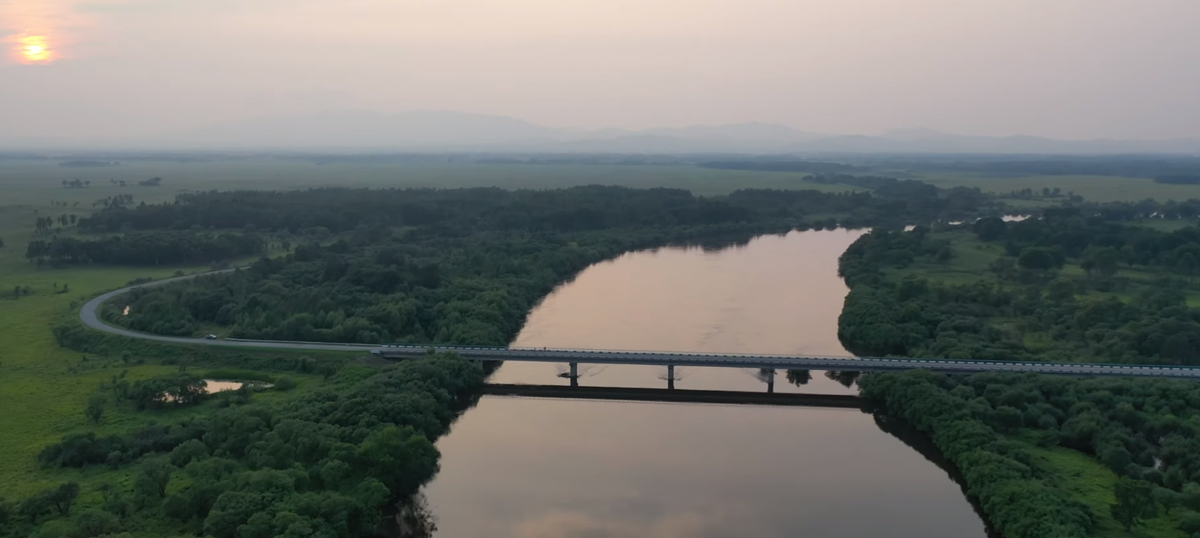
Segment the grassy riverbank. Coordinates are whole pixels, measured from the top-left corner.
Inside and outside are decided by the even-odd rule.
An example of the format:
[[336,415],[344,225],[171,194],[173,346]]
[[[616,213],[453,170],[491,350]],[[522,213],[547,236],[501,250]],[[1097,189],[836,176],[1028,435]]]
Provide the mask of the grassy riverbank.
[[[99,355],[64,349],[57,344],[51,329],[59,323],[75,323],[78,308],[86,298],[123,285],[133,278],[170,276],[176,269],[87,268],[81,269],[0,272],[0,289],[9,290],[16,285],[30,288],[30,295],[0,298],[0,406],[0,432],[0,451],[6,455],[0,461],[0,496],[9,499],[20,498],[65,480],[83,480],[84,485],[117,479],[126,473],[94,467],[82,472],[38,468],[37,453],[69,433],[94,431],[99,435],[119,433],[151,421],[168,422],[210,411],[207,406],[163,411],[136,411],[129,405],[110,404],[98,425],[83,414],[89,398],[103,384],[125,371],[130,382],[179,371],[177,365],[162,365],[163,360],[186,353],[163,346],[162,353],[130,356],[128,362],[119,354]],[[291,374],[299,383],[294,393],[261,392],[257,397],[265,402],[299,396],[320,384],[320,376]],[[56,293],[54,287],[70,289],[65,293]]]
[[1128,531],[1112,517],[1109,507],[1116,502],[1114,490],[1118,475],[1087,454],[1061,447],[1043,448],[1027,445],[1026,449],[1035,456],[1036,465],[1060,487],[1088,506],[1096,519],[1093,534],[1097,538],[1187,538],[1187,534],[1179,529],[1179,510],[1146,521],[1144,525]]

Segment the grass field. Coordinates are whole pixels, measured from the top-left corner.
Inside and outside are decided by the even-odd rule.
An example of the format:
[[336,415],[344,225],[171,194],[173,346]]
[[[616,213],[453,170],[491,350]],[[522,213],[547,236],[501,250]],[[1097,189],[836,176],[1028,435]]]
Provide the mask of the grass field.
[[929,235],[930,239],[949,242],[953,257],[950,262],[943,264],[922,260],[916,261],[904,269],[893,271],[900,277],[912,275],[953,284],[968,284],[994,276],[989,271],[989,265],[996,259],[1005,255],[1003,245],[980,241],[964,226],[957,230],[934,232]]
[[[286,190],[333,186],[376,188],[452,188],[485,187],[548,189],[597,184],[642,188],[659,187],[688,189],[699,195],[725,194],[741,188],[811,189],[838,192],[854,189],[846,186],[801,182],[808,173],[721,170],[680,165],[558,165],[446,163],[342,163],[318,165],[291,159],[260,159],[201,162],[137,161],[114,167],[62,167],[55,161],[25,160],[0,160],[0,183],[5,189],[4,205],[40,204],[50,198],[84,204],[121,192],[134,194],[136,200],[151,202],[171,199],[178,193],[212,190]],[[91,181],[90,188],[63,189],[61,181]],[[138,187],[135,182],[161,176],[162,187]],[[111,185],[113,180],[126,180],[129,186],[123,188]]]
[[1177,529],[1178,519],[1171,514],[1160,513],[1159,517],[1146,521],[1144,525],[1127,532],[1111,515],[1108,507],[1115,502],[1114,487],[1118,476],[1096,460],[1080,452],[1060,447],[1047,449],[1030,446],[1027,448],[1036,456],[1038,466],[1051,475],[1058,486],[1072,493],[1074,497],[1088,505],[1096,517],[1095,538],[1187,538],[1186,534]]
[[[1092,202],[1138,201],[1150,198],[1163,202],[1170,200],[1200,199],[1200,185],[1176,185],[1155,183],[1152,179],[1108,176],[1035,176],[1003,177],[967,174],[918,174],[913,177],[943,188],[960,186],[977,187],[983,191],[1002,195],[1027,188],[1039,191],[1044,187],[1061,189],[1062,193],[1073,192]],[[1035,204],[1044,202],[1034,200]],[[1026,203],[1031,201],[1017,200]]]
[[[927,260],[918,260],[903,269],[887,269],[893,279],[915,276],[935,282],[957,285],[967,285],[982,281],[999,282],[998,277],[988,269],[991,263],[1005,255],[1003,246],[997,243],[989,243],[978,240],[975,235],[964,227],[956,230],[934,232],[929,235],[932,240],[948,241],[953,257],[948,263],[942,264]],[[1115,291],[1101,291],[1091,290],[1079,299],[1085,301],[1100,301],[1113,297],[1127,303],[1132,301],[1161,273],[1140,266],[1134,269],[1122,265],[1117,275],[1119,286]],[[1181,290],[1189,306],[1193,308],[1200,308],[1200,284],[1191,283]],[[1069,263],[1059,271],[1058,275],[1075,279],[1086,279],[1086,272],[1076,263]],[[1045,346],[1050,336],[1043,332],[1031,332],[1026,335],[1026,344],[1033,348]]]
[[[11,498],[20,497],[66,479],[81,480],[86,484],[109,474],[105,468],[90,469],[85,472],[54,469],[38,469],[35,456],[45,446],[72,432],[95,431],[100,434],[127,430],[151,421],[167,422],[184,415],[202,412],[202,408],[137,413],[127,404],[110,403],[105,420],[97,427],[82,414],[88,398],[103,383],[124,370],[128,370],[128,379],[137,380],[176,371],[177,367],[160,365],[163,356],[134,357],[135,364],[125,365],[118,358],[96,356],[63,349],[56,344],[50,329],[66,317],[74,317],[83,299],[104,290],[120,286],[135,276],[168,276],[174,269],[142,270],[89,268],[28,272],[15,277],[7,271],[0,275],[0,286],[16,281],[31,288],[33,295],[0,299],[0,389],[0,454],[0,496]],[[319,384],[319,377],[287,374],[298,381],[297,393],[307,390]],[[255,398],[269,400],[290,395],[266,391]],[[71,293],[53,293],[53,283],[70,285]],[[193,368],[199,373],[204,373],[203,364]]]

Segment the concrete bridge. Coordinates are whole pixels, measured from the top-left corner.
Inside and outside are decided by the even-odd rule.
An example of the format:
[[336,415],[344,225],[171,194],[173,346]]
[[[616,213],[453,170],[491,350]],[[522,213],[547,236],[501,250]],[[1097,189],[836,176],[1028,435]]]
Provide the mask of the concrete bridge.
[[386,345],[373,350],[372,354],[391,359],[415,358],[430,352],[454,352],[465,358],[479,360],[564,363],[569,365],[572,384],[577,385],[578,364],[613,364],[663,366],[668,368],[668,388],[673,388],[675,366],[745,368],[766,370],[769,392],[773,392],[773,372],[778,369],[820,370],[880,372],[922,369],[946,373],[975,373],[988,372],[1033,373],[1081,377],[1094,376],[1122,376],[1200,379],[1200,368],[1181,366],[985,361],[966,361],[888,357],[836,357],[635,351],[503,347]]

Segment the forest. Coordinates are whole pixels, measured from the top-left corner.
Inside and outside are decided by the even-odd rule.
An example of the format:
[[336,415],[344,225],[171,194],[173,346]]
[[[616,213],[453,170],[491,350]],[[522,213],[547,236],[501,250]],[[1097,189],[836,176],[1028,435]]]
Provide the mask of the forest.
[[[922,226],[910,232],[880,229],[864,236],[842,255],[839,268],[851,289],[839,321],[839,334],[850,348],[865,354],[996,360],[1004,359],[1200,365],[1200,312],[1188,306],[1185,291],[1200,273],[1200,229],[1189,227],[1169,232],[1111,222],[1100,216],[1087,217],[1077,208],[1047,209],[1040,218],[1008,223],[998,218],[984,218],[974,223],[972,232],[978,241],[1004,249],[988,266],[989,274],[968,283],[944,283],[912,273],[897,277],[902,270],[920,259],[948,261],[952,255],[946,242]],[[1068,261],[1083,274],[1069,274],[1063,270]]]
[[902,374],[869,375],[860,380],[861,394],[881,405],[883,414],[903,420],[929,435],[946,457],[956,465],[997,530],[1009,538],[1094,536],[1097,514],[1060,487],[1060,478],[1040,463],[1035,447],[1060,446],[1090,454],[1120,476],[1116,486],[1116,502],[1109,507],[1110,516],[1128,531],[1159,515],[1170,516],[1188,537],[1200,532],[1200,386],[1184,381],[1133,379],[1078,379],[1050,376],[999,374],[951,376],[915,371]]
[[[529,309],[557,285],[589,265],[627,251],[674,243],[749,237],[754,234],[841,223],[885,221],[904,213],[937,215],[981,212],[988,200],[970,189],[943,193],[934,188],[899,190],[887,197],[864,194],[825,194],[812,191],[737,191],[725,199],[698,198],[685,191],[590,187],[543,192],[478,189],[455,191],[362,191],[326,190],[291,193],[217,193],[184,197],[172,204],[109,208],[79,222],[84,229],[135,229],[145,233],[175,233],[156,229],[241,228],[293,234],[320,228],[282,259],[261,259],[245,269],[131,293],[123,304],[109,304],[102,314],[110,321],[136,330],[187,336],[214,330],[239,338],[375,343],[393,342],[504,345],[517,333]],[[322,245],[315,237],[331,238]]]
[[993,201],[975,189],[960,188],[940,190],[926,185],[926,189],[872,195],[868,193],[828,193],[805,190],[738,190],[726,196],[702,197],[681,189],[636,189],[596,186],[541,191],[486,188],[443,190],[421,189],[315,189],[285,192],[239,191],[179,195],[173,203],[109,207],[79,221],[78,226],[84,232],[214,229],[286,232],[293,234],[320,228],[337,234],[363,227],[420,227],[436,235],[465,234],[479,230],[517,231],[559,233],[620,229],[726,225],[770,221],[796,223],[815,216],[836,216],[840,220],[865,224],[903,223],[904,219],[931,220],[972,216]]
[[121,236],[113,236],[97,239],[83,240],[72,237],[56,237],[49,240],[34,240],[29,243],[26,252],[26,258],[38,264],[57,267],[95,263],[116,265],[165,266],[188,264],[207,264],[265,253],[265,243],[261,237],[250,233],[229,233],[211,234],[171,231],[134,232]]
[[[864,355],[893,355],[963,359],[1200,365],[1200,311],[1188,305],[1200,272],[1200,229],[1188,226],[1169,231],[1135,225],[1127,203],[1102,206],[1046,208],[1035,218],[1013,221],[988,216],[956,229],[876,229],[857,240],[839,259],[839,270],[851,289],[839,319],[839,334],[847,348]],[[1188,537],[1200,532],[1200,462],[1196,446],[1200,416],[1200,393],[1194,384],[1146,379],[1072,379],[1047,376],[986,374],[958,377],[912,372],[903,374],[867,375],[860,380],[861,394],[877,403],[883,416],[905,421],[927,434],[959,471],[990,521],[1005,537],[1094,536],[1101,518],[1111,518],[1128,531],[1156,518],[1166,518]],[[1039,451],[1053,447],[1075,450],[1093,457],[1119,476],[1113,491],[1116,503],[1101,507],[1084,505],[1064,484],[1066,478],[1044,460]],[[959,276],[953,267],[982,267],[980,273]]]
[[[306,397],[271,406],[252,402],[250,394],[221,393],[225,405],[211,412],[175,423],[150,425],[123,435],[99,437],[91,433],[70,435],[40,452],[39,460],[45,468],[104,466],[114,470],[131,469],[131,483],[102,483],[97,491],[83,491],[78,483],[68,482],[23,499],[0,501],[0,535],[79,538],[157,529],[164,535],[203,535],[217,538],[295,536],[347,537],[375,535],[383,513],[398,500],[412,494],[438,471],[438,451],[431,442],[444,433],[458,414],[475,402],[485,375],[480,366],[452,355],[438,355],[378,369],[345,366],[324,387]],[[188,398],[202,398],[195,381],[184,375],[151,381],[148,386],[111,384],[102,390],[124,391],[126,398],[163,405],[157,391],[177,387]],[[101,495],[100,507],[72,511],[72,503],[81,495]]]
[[[585,187],[548,191],[319,189],[285,192],[215,192],[186,194],[164,204],[110,204],[75,223],[79,237],[57,237],[30,246],[30,259],[54,266],[102,263],[147,266],[224,261],[263,254],[268,241],[280,241],[287,254],[258,260],[236,270],[132,292],[100,312],[110,323],[159,334],[191,336],[212,332],[231,337],[336,342],[506,345],[517,334],[529,309],[555,287],[591,264],[632,250],[679,243],[725,244],[763,233],[840,226],[875,227],[842,255],[839,269],[851,289],[839,322],[839,335],[854,352],[955,358],[1200,364],[1200,315],[1186,303],[1193,280],[1200,275],[1200,229],[1165,231],[1133,225],[1151,214],[1183,219],[1200,213],[1200,202],[1085,204],[1046,209],[1019,223],[997,218],[1011,209],[973,188],[940,189],[918,181],[838,174],[811,178],[873,189],[870,193],[742,190],[720,197],[699,197],[682,190]],[[414,491],[437,471],[436,440],[479,392],[484,371],[453,356],[442,356],[386,367],[345,366],[307,397],[266,405],[245,392],[208,400],[197,378],[182,372],[127,383],[118,378],[98,389],[108,398],[144,411],[200,405],[215,407],[198,416],[109,435],[69,435],[40,451],[39,463],[49,469],[107,468],[132,472],[132,480],[90,492],[69,481],[24,499],[0,501],[0,522],[11,536],[92,536],[146,528],[219,538],[270,536],[370,536],[384,508]],[[1123,477],[1111,515],[1132,529],[1161,510],[1200,532],[1200,462],[1192,458],[1198,396],[1187,385],[1134,381],[1082,381],[1020,376],[859,375],[834,373],[847,386],[859,378],[862,391],[887,416],[910,423],[925,433],[958,468],[990,521],[1007,537],[1091,536],[1099,516],[1056,484],[1056,475],[1038,464],[1035,450],[1062,446],[1093,455]],[[986,274],[969,282],[942,282],[913,268],[946,267],[987,252]],[[95,350],[85,329],[65,325],[54,330],[60,344],[73,349]],[[102,507],[73,512],[72,500],[86,494],[103,497]],[[974,223],[947,232],[947,221]],[[796,371],[788,379],[798,383],[809,374]]]
[[[533,303],[590,264],[630,250],[676,243],[739,241],[757,234],[851,223],[899,222],[897,215],[911,214],[933,219],[986,212],[991,200],[974,190],[903,189],[885,195],[746,190],[710,199],[679,190],[584,187],[555,191],[322,189],[291,192],[217,192],[183,195],[166,204],[105,203],[94,215],[77,220],[78,237],[59,236],[30,245],[29,258],[52,266],[110,264],[151,266],[221,260],[262,253],[268,237],[285,245],[286,255],[261,259],[237,270],[130,293],[128,304],[108,304],[103,314],[118,324],[166,335],[215,330],[232,336],[323,341],[436,342],[504,345],[514,337]],[[103,422],[106,406],[123,405],[143,414],[203,405],[200,415],[107,435],[72,434],[41,450],[37,460],[46,469],[106,469],[131,475],[129,482],[104,483],[94,491],[69,480],[28,497],[0,501],[0,520],[9,536],[79,537],[158,529],[163,533],[224,538],[270,536],[371,536],[383,510],[414,491],[437,471],[438,452],[432,443],[479,393],[483,370],[454,356],[442,356],[385,367],[343,366],[313,393],[267,405],[245,390],[210,397],[203,390],[204,380],[183,371],[130,382],[118,376],[99,388],[84,410],[90,421]],[[59,345],[86,352],[121,353],[118,343],[69,323],[54,328]],[[102,497],[82,511],[71,509],[76,498]]]

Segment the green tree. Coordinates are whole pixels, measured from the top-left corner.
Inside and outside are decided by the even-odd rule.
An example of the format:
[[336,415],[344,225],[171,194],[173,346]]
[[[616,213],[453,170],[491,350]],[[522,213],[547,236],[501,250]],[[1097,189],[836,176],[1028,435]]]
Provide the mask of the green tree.
[[102,419],[105,412],[107,400],[103,394],[93,394],[89,399],[84,414],[96,424],[99,424]]
[[1003,219],[996,217],[985,217],[976,221],[973,227],[974,232],[982,241],[994,241],[1003,238],[1007,230],[1007,224]]
[[103,498],[102,508],[107,512],[111,513],[119,517],[124,517],[128,515],[131,509],[130,503],[126,499],[126,495],[111,484],[106,482],[99,485],[99,489]]
[[49,492],[44,491],[23,500],[18,507],[18,512],[23,516],[27,518],[30,524],[36,524],[37,518],[50,510],[53,505],[49,497]]
[[367,437],[359,447],[357,453],[361,468],[365,468],[368,475],[380,480],[394,492],[401,494],[414,493],[419,486],[435,474],[437,470],[438,451],[424,436],[416,432],[410,427],[389,426],[376,429]]
[[947,246],[942,246],[937,252],[935,256],[935,260],[937,263],[944,264],[949,262],[953,257],[953,251]]
[[1099,247],[1091,246],[1085,250],[1081,266],[1089,275],[1097,275],[1103,277],[1111,277],[1117,274],[1121,260],[1121,253],[1116,249],[1112,247]]
[[1190,279],[1200,273],[1200,258],[1191,252],[1186,252],[1179,257],[1175,265],[1175,270],[1181,274],[1189,277]]
[[79,530],[81,536],[92,537],[105,535],[117,531],[120,527],[120,522],[116,516],[106,511],[95,509],[81,511],[75,518],[75,522]]
[[1157,505],[1153,496],[1154,487],[1151,483],[1122,476],[1115,485],[1116,502],[1110,506],[1111,515],[1128,530],[1143,523],[1145,519],[1154,517],[1157,512]]
[[37,538],[76,538],[80,535],[80,530],[72,521],[64,519],[56,519],[43,523],[37,530]]
[[78,483],[74,482],[69,482],[60,485],[58,488],[49,493],[48,498],[62,516],[69,516],[73,502],[78,496],[80,492],[80,487]]
[[1016,264],[1016,262],[1013,258],[1005,256],[1005,257],[998,258],[989,264],[989,270],[1002,280],[1011,279],[1013,275]]
[[202,442],[198,440],[192,439],[176,447],[170,454],[170,463],[176,467],[183,468],[192,462],[202,460],[208,457],[210,452],[207,446]]
[[160,499],[166,497],[167,487],[176,468],[161,458],[148,459],[140,466],[134,479],[134,487],[136,492],[146,499]]
[[1029,247],[1022,250],[1018,259],[1018,266],[1026,269],[1044,271],[1053,269],[1058,266],[1055,255],[1050,249],[1039,247]]
[[1179,528],[1190,536],[1200,532],[1200,513],[1189,511],[1180,516]]

